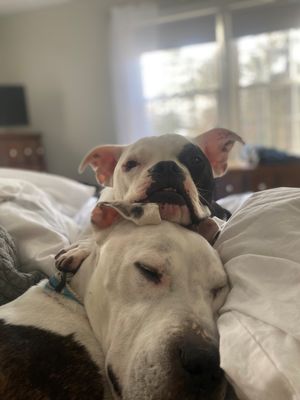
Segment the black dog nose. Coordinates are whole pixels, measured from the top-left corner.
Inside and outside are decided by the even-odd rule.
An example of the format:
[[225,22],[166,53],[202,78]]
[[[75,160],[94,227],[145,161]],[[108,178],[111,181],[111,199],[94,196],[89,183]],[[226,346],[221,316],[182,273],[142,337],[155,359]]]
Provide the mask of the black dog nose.
[[180,167],[173,161],[160,161],[149,169],[148,171],[152,176],[154,175],[173,174],[182,175],[182,171]]
[[218,348],[214,345],[204,340],[194,333],[191,333],[184,336],[184,337],[179,345],[179,353],[181,365],[184,371],[188,374],[187,376],[191,390],[196,392],[201,391],[208,393],[212,392],[222,382],[223,376],[223,372],[220,367],[220,360]]

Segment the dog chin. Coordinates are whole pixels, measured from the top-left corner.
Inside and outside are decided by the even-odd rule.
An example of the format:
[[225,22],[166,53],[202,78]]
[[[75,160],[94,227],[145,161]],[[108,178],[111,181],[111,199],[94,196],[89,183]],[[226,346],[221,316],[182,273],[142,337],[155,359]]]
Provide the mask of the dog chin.
[[163,220],[167,220],[168,221],[177,223],[181,225],[189,225],[191,222],[191,216],[189,208],[185,205],[182,206],[174,204],[160,203],[159,205],[160,215]]

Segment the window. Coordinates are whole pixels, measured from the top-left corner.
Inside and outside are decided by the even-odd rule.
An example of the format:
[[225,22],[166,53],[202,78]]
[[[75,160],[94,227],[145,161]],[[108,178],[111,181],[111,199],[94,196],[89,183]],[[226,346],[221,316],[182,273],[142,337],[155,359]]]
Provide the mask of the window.
[[216,42],[182,47],[177,49],[165,50],[144,53],[141,58],[144,99],[146,103],[147,114],[154,131],[160,134],[168,132],[175,132],[185,135],[193,136],[217,124],[218,112],[218,92],[219,88],[218,73],[218,56]]
[[300,29],[294,29],[270,33],[248,36],[236,40],[239,71],[238,77],[239,119],[240,130],[249,143],[262,145],[300,153],[300,143],[299,139],[300,131],[300,124],[299,114],[300,110],[299,97],[300,82],[299,78],[300,62]]
[[[202,37],[193,34],[193,42],[189,45],[186,39],[179,41],[189,24],[188,19],[181,23],[182,30],[170,29],[168,35],[164,31],[161,35],[163,44],[157,49],[142,51],[140,57],[140,64],[142,79],[142,88],[145,108],[153,134],[160,134],[174,132],[189,136],[194,136],[215,126],[224,126],[237,131],[248,143],[271,147],[300,154],[300,6],[297,2],[288,4],[281,2],[259,6],[257,4],[247,9],[228,0],[228,6],[225,12],[216,8],[214,15],[206,22],[205,29],[215,29],[203,41],[204,25],[195,19],[191,28],[194,33],[197,26],[202,27]],[[223,33],[218,36],[218,24],[222,27]],[[176,30],[176,42],[173,35]]]

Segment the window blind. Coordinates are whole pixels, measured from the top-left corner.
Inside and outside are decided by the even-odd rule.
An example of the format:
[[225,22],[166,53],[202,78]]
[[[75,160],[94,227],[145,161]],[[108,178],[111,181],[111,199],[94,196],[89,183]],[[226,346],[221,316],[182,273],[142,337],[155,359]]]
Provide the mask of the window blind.
[[137,39],[139,46],[144,51],[160,50],[176,48],[190,45],[215,41],[215,15],[209,15],[204,17],[197,17],[158,24],[145,27],[139,30],[137,34]]
[[252,35],[269,32],[294,28],[300,28],[300,2],[290,2],[287,0],[285,4],[271,4],[236,10],[232,10],[232,31],[235,38],[248,35]]

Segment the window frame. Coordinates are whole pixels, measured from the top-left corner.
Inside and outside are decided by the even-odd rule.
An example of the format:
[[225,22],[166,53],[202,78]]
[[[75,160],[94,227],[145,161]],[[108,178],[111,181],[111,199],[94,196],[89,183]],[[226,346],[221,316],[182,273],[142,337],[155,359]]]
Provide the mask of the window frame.
[[[290,122],[291,129],[290,138],[290,151],[293,145],[297,145],[300,152],[300,124],[296,122],[300,121],[300,110],[293,113],[293,109],[300,105],[300,84],[296,84],[296,80],[291,78],[289,82],[279,83],[262,83],[249,85],[244,87],[239,84],[239,70],[237,48],[235,41],[236,39],[233,34],[233,14],[234,10],[246,9],[269,4],[270,0],[245,0],[241,1],[233,0],[215,0],[205,2],[199,8],[199,4],[193,8],[185,11],[175,8],[165,11],[165,15],[161,15],[154,20],[148,20],[146,24],[153,25],[161,24],[178,20],[187,20],[196,16],[200,16],[215,15],[215,37],[219,55],[218,59],[219,63],[218,67],[219,83],[218,88],[209,90],[196,90],[194,92],[173,96],[177,98],[181,97],[190,98],[194,96],[209,93],[216,94],[217,100],[218,126],[228,127],[233,130],[239,132],[241,131],[241,117],[240,94],[243,89],[268,86],[266,94],[269,98],[272,90],[277,86],[286,88],[290,87],[291,97],[291,113],[293,117]],[[267,130],[266,135],[270,137],[272,129],[270,103],[270,99],[267,106],[268,108],[268,114],[266,117]],[[159,96],[151,99],[143,98],[146,109],[147,103],[156,100],[168,99],[171,96]],[[272,5],[283,4],[282,0],[275,0]]]

